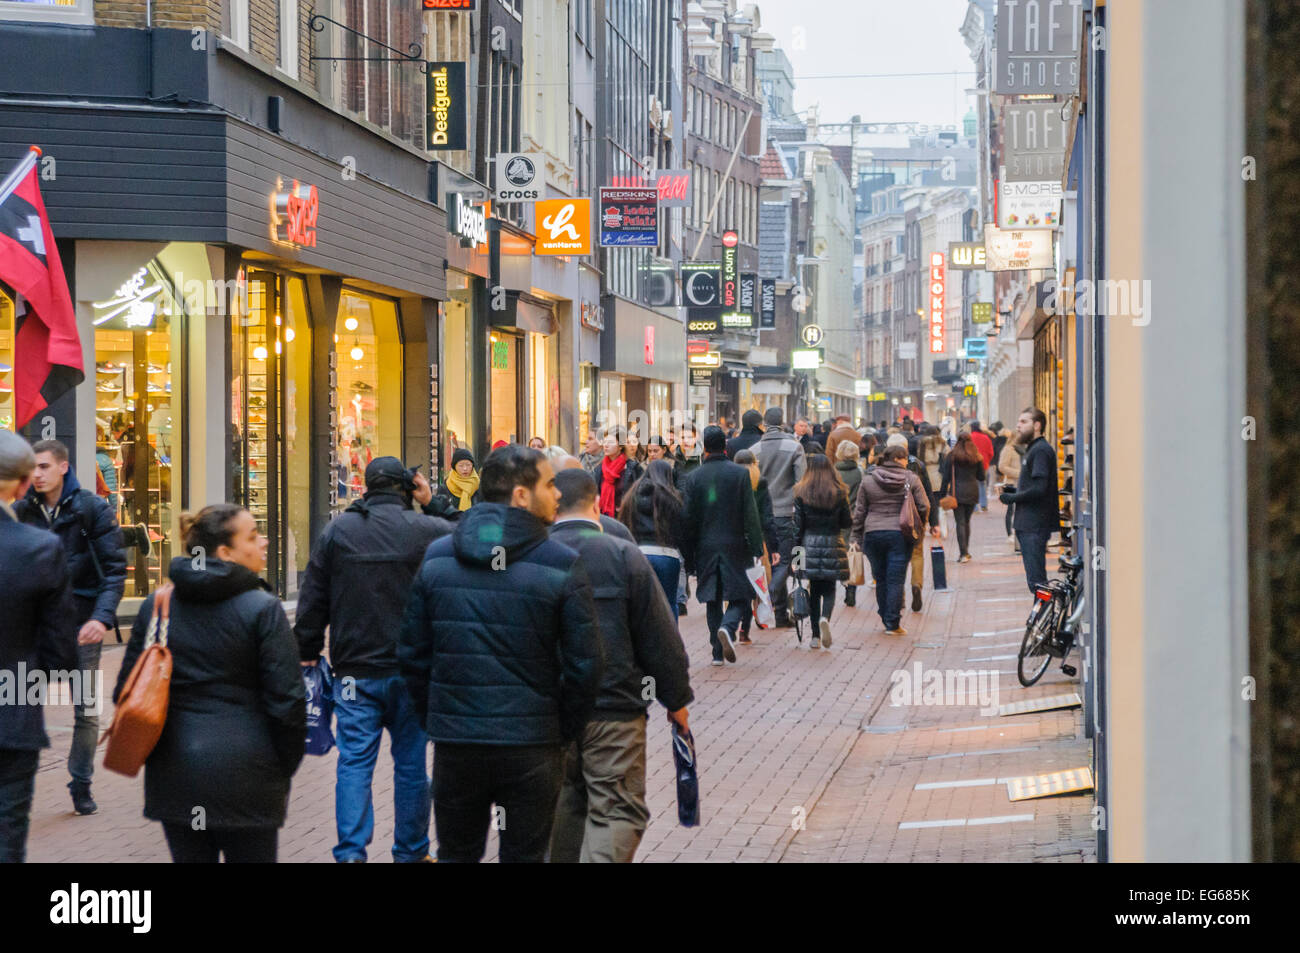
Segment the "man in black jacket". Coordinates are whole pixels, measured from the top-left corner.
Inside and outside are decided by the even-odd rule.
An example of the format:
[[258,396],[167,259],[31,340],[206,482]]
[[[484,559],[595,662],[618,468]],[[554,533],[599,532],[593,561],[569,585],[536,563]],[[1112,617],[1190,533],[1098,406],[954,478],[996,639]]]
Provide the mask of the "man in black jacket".
[[591,720],[566,753],[564,783],[560,794],[551,844],[551,862],[632,862],[650,816],[645,799],[647,706],[656,698],[668,709],[670,722],[689,732],[686,706],[692,701],[686,652],[661,584],[646,558],[634,544],[606,535],[601,528],[595,482],[587,472],[571,468],[555,476],[561,499],[551,538],[576,550],[592,584],[605,658],[604,676]]
[[323,649],[328,625],[338,750],[335,811],[338,842],[332,853],[337,862],[364,862],[373,834],[372,779],[384,728],[388,728],[394,765],[395,830],[392,851],[395,862],[421,862],[428,856],[430,814],[427,735],[413,708],[398,668],[396,638],[414,577],[429,543],[453,531],[454,523],[413,511],[412,498],[424,503],[431,494],[424,476],[407,470],[396,457],[378,457],[365,468],[366,494],[329,523],[315,546],[299,592],[295,630],[303,664],[315,664]]
[[573,550],[547,536],[559,501],[551,466],[542,452],[513,444],[491,452],[480,473],[480,488],[484,502],[463,513],[453,534],[432,543],[416,576],[398,643],[398,662],[416,710],[435,746],[432,796],[440,862],[477,862],[483,857],[490,820],[499,831],[501,862],[541,862],[548,846],[562,778],[563,745],[579,737],[596,701],[603,669],[602,648],[590,583]]
[[1031,407],[1021,412],[1017,424],[1017,440],[1028,447],[1023,458],[1016,492],[1002,492],[1000,499],[1003,504],[1016,504],[1013,525],[1019,544],[1029,589],[1034,592],[1036,586],[1047,582],[1046,549],[1051,535],[1059,530],[1060,524],[1056,453],[1043,436],[1047,424],[1046,415],[1039,409]]
[[755,410],[748,410],[741,417],[742,429],[738,435],[728,440],[726,449],[727,457],[734,461],[737,453],[742,450],[749,449],[763,437],[762,423],[763,415]]
[[30,809],[40,750],[49,746],[42,705],[27,704],[31,674],[73,668],[77,662],[76,632],[67,624],[71,613],[66,557],[58,539],[49,533],[17,522],[12,503],[26,491],[36,460],[26,441],[10,431],[0,430],[0,589],[4,602],[4,623],[0,627],[0,678],[13,685],[14,697],[8,704],[0,704],[0,863],[18,863],[24,861]]
[[724,432],[719,427],[709,426],[703,432],[704,462],[688,482],[685,492],[684,538],[681,552],[688,571],[697,574],[697,599],[705,604],[714,666],[736,661],[733,640],[755,594],[746,572],[763,553],[763,535],[748,469],[726,460]]
[[[81,487],[69,465],[68,447],[56,440],[41,440],[32,446],[35,460],[31,489],[14,510],[19,521],[54,532],[63,545],[72,592],[72,613],[64,620],[77,634],[79,671],[93,674],[99,670],[103,638],[115,626],[117,607],[124,593],[126,566],[118,523],[106,500]],[[95,751],[99,734],[99,711],[103,704],[87,687],[75,704],[74,730],[68,759],[69,787],[76,812],[82,815],[95,814],[97,807],[90,793]],[[96,675],[82,676],[86,686],[96,685]]]

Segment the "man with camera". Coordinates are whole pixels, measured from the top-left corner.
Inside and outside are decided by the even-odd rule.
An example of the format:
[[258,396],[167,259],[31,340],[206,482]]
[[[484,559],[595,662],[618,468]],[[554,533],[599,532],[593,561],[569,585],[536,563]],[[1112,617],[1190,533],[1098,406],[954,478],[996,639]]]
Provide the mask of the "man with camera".
[[426,507],[433,495],[426,477],[393,457],[375,458],[365,469],[366,493],[331,522],[317,542],[300,588],[295,629],[303,664],[315,664],[325,646],[325,630],[328,625],[330,657],[333,670],[338,756],[335,806],[338,843],[333,852],[337,862],[364,862],[374,828],[371,783],[384,728],[389,731],[394,767],[395,825],[393,855],[396,862],[423,862],[429,854],[430,791],[427,770],[427,737],[398,670],[396,643],[412,582],[429,543],[455,529],[453,523],[412,510],[412,501]]

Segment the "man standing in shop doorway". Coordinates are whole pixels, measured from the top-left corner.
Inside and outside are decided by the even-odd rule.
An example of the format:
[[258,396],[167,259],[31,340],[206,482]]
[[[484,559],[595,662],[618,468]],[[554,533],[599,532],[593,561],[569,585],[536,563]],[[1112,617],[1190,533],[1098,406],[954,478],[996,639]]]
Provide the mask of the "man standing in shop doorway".
[[[13,506],[19,521],[53,532],[59,538],[66,556],[74,614],[69,621],[77,633],[79,672],[98,673],[104,636],[115,627],[117,608],[125,590],[126,564],[117,520],[106,500],[81,487],[69,464],[69,449],[58,440],[43,440],[32,445],[36,463],[27,497]],[[95,749],[98,741],[100,699],[94,696],[99,684],[97,674],[81,675],[81,697],[75,700],[74,732],[68,759],[69,787],[75,811],[80,815],[92,815],[98,810],[91,793]]]
[[1032,593],[1037,585],[1047,583],[1046,550],[1051,535],[1059,530],[1060,517],[1056,472],[1056,453],[1043,436],[1047,423],[1046,416],[1041,410],[1031,407],[1021,412],[1017,424],[1017,441],[1028,446],[1022,461],[1017,489],[1013,492],[1003,492],[999,499],[1004,504],[1016,504],[1013,524],[1020,547],[1028,585]]

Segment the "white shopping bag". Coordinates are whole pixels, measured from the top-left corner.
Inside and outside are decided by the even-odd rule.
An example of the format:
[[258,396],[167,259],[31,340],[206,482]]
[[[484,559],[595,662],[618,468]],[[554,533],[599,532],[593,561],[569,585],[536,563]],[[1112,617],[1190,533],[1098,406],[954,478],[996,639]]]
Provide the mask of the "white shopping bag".
[[755,620],[759,627],[764,629],[771,628],[776,624],[765,570],[761,563],[747,569],[746,574],[758,596],[758,601],[755,611]]

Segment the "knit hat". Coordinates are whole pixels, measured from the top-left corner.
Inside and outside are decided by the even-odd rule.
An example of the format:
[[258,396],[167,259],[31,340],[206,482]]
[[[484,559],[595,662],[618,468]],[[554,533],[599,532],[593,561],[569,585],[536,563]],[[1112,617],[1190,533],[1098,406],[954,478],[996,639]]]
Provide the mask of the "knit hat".
[[452,458],[452,466],[454,469],[456,465],[463,460],[467,460],[474,464],[474,457],[470,450],[463,448],[459,448],[454,451]]

